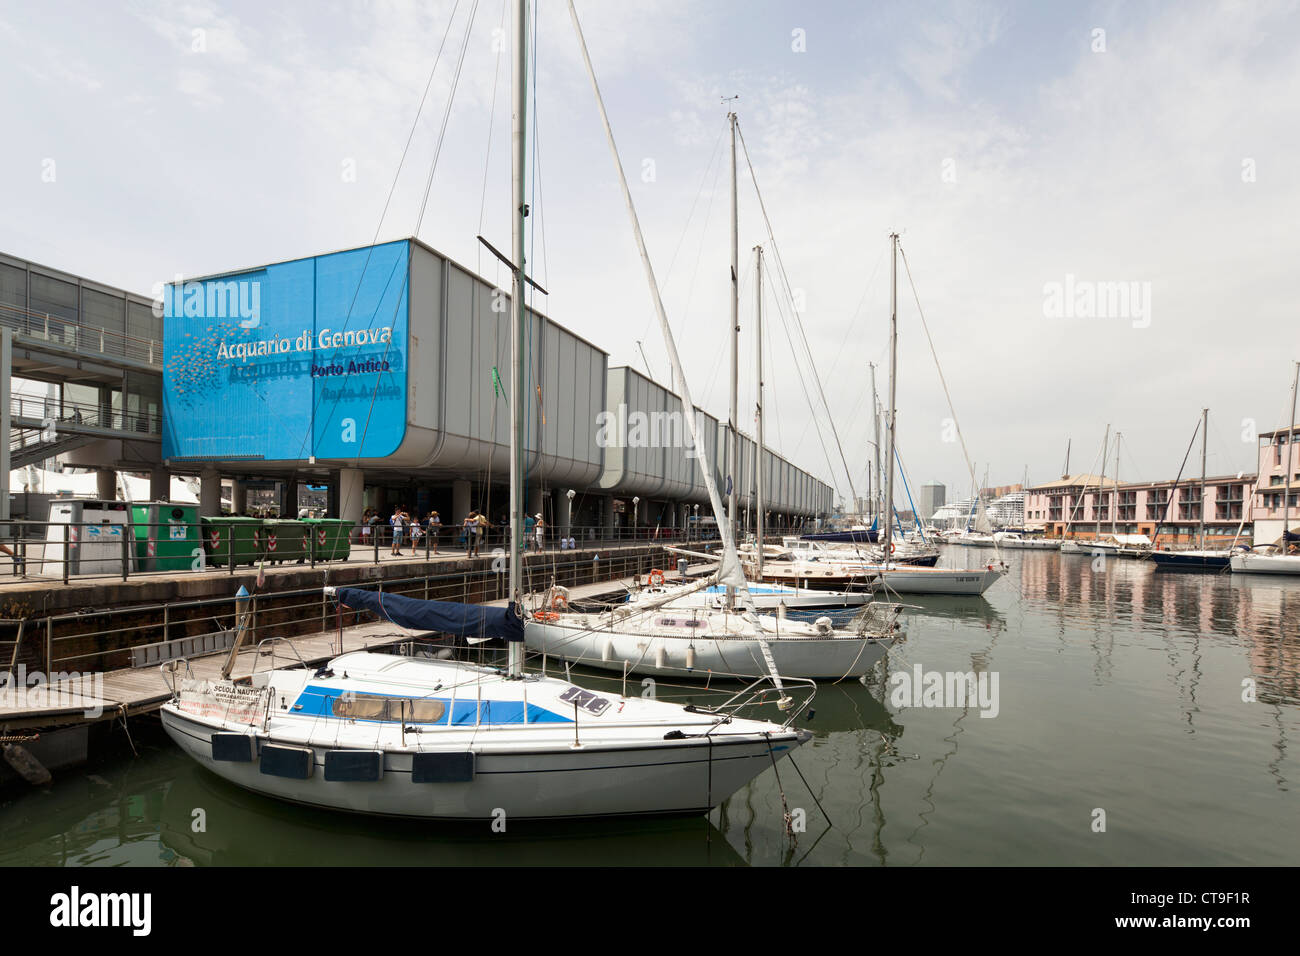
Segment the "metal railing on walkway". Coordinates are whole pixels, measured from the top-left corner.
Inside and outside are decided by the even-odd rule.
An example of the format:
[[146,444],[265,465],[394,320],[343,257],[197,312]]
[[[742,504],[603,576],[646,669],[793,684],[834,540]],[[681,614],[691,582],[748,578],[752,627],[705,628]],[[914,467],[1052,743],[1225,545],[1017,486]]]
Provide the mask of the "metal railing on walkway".
[[161,342],[86,324],[80,321],[44,312],[36,312],[0,302],[0,325],[7,326],[23,336],[44,341],[53,346],[80,352],[129,359],[161,370],[163,353]]

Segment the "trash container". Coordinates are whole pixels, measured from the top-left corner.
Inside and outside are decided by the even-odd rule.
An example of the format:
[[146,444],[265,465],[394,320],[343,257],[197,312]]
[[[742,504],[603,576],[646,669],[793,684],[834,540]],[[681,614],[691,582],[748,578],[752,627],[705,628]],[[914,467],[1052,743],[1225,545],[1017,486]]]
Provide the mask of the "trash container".
[[131,554],[124,544],[130,534],[130,518],[127,502],[89,499],[56,499],[50,503],[42,574],[63,574],[65,532],[66,528],[68,574],[72,575],[89,574],[122,574],[124,557],[130,563],[128,570],[135,569]]
[[131,504],[132,523],[134,527],[136,567],[143,571],[188,570],[194,567],[196,549],[203,547],[197,505],[166,502],[152,502]]
[[227,567],[232,556],[235,565],[252,564],[264,557],[266,540],[263,530],[263,520],[259,518],[224,516],[201,516],[200,521],[203,534],[203,545],[208,566]]
[[[345,560],[349,557],[351,544],[350,539],[352,523],[342,519],[318,518],[302,520],[308,526],[310,533],[309,545],[315,548],[315,561]],[[309,550],[308,557],[312,557]]]
[[263,529],[265,540],[265,559],[275,564],[288,561],[295,562],[306,555],[306,533],[310,530],[303,522],[296,519],[263,519]]

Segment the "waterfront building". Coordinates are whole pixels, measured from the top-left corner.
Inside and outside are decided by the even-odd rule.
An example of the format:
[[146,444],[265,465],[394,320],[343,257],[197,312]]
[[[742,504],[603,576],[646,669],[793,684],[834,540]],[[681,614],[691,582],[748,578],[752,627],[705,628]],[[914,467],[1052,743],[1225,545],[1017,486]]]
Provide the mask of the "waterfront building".
[[[1300,425],[1292,425],[1290,429],[1284,428],[1259,435],[1258,462],[1258,487],[1251,503],[1251,515],[1254,527],[1253,542],[1257,544],[1271,544],[1282,538],[1284,523],[1289,520],[1293,534],[1300,529],[1300,509],[1297,505],[1300,494],[1300,455],[1297,444],[1300,439]],[[1287,485],[1288,471],[1290,475],[1290,499],[1285,501]]]
[[[1230,544],[1241,525],[1246,493],[1254,483],[1255,475],[1214,476],[1205,478],[1205,502],[1201,501],[1201,477],[1151,482],[1117,482],[1094,475],[1077,474],[1026,489],[1024,503],[1026,528],[1043,531],[1050,537],[1093,538],[1100,523],[1102,533],[1143,534],[1154,540],[1159,527],[1159,543],[1171,545],[1196,543],[1203,506],[1207,547]],[[1250,522],[1248,517],[1245,533],[1249,541]]]
[[936,512],[946,503],[946,488],[942,483],[930,482],[921,486],[918,503],[919,515],[922,521],[931,521]]
[[[253,495],[273,491],[281,514],[297,515],[303,486],[326,488],[328,514],[359,522],[366,507],[387,514],[396,506],[458,522],[473,508],[497,524],[508,509],[509,395],[510,295],[416,239],[402,240],[172,282],[153,300],[11,257],[0,256],[0,325],[11,330],[13,375],[48,382],[55,391],[17,409],[12,427],[24,437],[12,458],[13,468],[54,459],[99,469],[101,497],[117,497],[119,470],[148,474],[153,498],[166,499],[171,475],[197,476],[201,514],[221,514],[225,494],[234,512],[248,511]],[[686,529],[688,516],[710,507],[677,394],[628,367],[610,367],[607,353],[534,309],[528,310],[528,420],[525,427],[525,513],[543,513],[548,527],[589,538],[642,531]],[[831,512],[833,489],[769,448],[762,459],[768,528],[793,527]],[[755,440],[698,409],[694,411],[719,487],[736,480],[741,516],[753,514]],[[725,474],[731,444],[739,445],[739,475]]]

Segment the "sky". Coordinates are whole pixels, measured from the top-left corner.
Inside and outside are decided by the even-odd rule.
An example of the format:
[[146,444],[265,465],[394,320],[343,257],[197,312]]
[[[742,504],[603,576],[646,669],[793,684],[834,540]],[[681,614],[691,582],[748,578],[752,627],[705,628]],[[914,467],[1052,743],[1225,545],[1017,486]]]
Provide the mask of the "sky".
[[[753,429],[754,245],[765,246],[766,442],[840,491],[864,494],[872,439],[869,363],[887,395],[891,232],[897,232],[910,272],[898,265],[898,448],[911,483],[945,482],[951,499],[970,491],[970,468],[989,485],[1060,478],[1069,442],[1071,472],[1098,472],[1105,429],[1121,432],[1120,479],[1173,478],[1204,407],[1210,408],[1210,474],[1254,470],[1255,435],[1285,421],[1300,337],[1296,292],[1300,70],[1297,3],[818,3],[577,0],[579,14],[695,401],[726,420],[729,343],[729,165],[726,112],[735,109],[743,138],[739,182],[741,428]],[[503,0],[424,2],[0,4],[0,70],[6,146],[0,150],[0,251],[144,294],[177,275],[208,274],[412,235],[499,284],[509,279],[474,236],[509,247],[509,33]],[[668,359],[565,2],[536,4],[529,272],[550,292],[532,305],[626,363],[668,382]],[[749,162],[771,225],[768,235]]]

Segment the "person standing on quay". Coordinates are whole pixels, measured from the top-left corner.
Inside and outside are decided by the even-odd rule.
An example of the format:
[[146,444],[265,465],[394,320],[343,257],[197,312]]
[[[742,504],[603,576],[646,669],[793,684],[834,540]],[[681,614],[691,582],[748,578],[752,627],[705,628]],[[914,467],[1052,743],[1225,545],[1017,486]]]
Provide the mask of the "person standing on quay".
[[441,529],[441,521],[438,511],[431,511],[427,518],[427,530],[433,554],[438,554],[438,536]]
[[394,555],[402,555],[402,550],[404,521],[403,508],[399,505],[395,507],[394,512],[390,519],[390,523],[392,526],[392,548],[391,553]]

